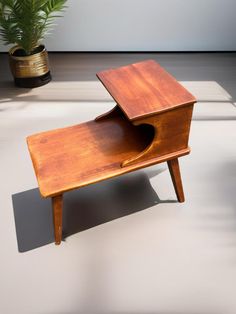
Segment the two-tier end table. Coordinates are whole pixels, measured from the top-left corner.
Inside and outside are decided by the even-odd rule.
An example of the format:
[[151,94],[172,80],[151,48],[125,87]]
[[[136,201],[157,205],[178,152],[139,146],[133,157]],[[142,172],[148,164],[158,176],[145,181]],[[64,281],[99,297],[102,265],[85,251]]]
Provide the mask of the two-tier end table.
[[77,125],[32,135],[27,138],[28,145],[39,187],[42,197],[52,197],[55,243],[60,245],[62,237],[62,221],[63,193],[75,189],[158,163],[167,162],[177,197],[179,202],[184,202],[184,197],[179,166],[178,158],[189,153],[188,141],[193,107],[196,99],[165,70],[153,60],[149,60],[114,69],[105,70],[97,74],[98,77],[117,104],[112,110],[98,117],[94,120]]

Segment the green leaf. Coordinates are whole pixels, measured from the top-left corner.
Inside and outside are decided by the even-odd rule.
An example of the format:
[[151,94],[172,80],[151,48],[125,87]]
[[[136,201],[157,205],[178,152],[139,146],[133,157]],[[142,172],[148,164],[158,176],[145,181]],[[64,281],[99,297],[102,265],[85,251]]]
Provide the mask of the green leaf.
[[61,17],[61,13],[66,8],[65,4],[68,0],[0,0],[0,36],[5,44],[16,44],[20,46],[25,50],[26,54],[30,54],[39,44],[40,40],[42,40],[51,28],[55,25],[51,22],[56,18]]

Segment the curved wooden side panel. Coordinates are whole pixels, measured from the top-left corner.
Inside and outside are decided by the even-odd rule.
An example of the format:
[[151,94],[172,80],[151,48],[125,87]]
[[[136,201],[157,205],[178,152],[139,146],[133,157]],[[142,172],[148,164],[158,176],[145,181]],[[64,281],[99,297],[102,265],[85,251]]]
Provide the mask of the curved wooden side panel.
[[184,150],[188,148],[188,143],[191,120],[193,107],[193,104],[191,104],[166,112],[147,118],[141,120],[137,120],[132,123],[138,126],[143,124],[147,124],[152,126],[154,130],[154,136],[152,141],[147,148],[137,155],[122,162],[121,167],[129,166],[147,160],[167,155],[171,153],[176,153],[176,157],[179,157],[179,152]]
[[153,133],[153,135],[150,135],[151,139],[150,144],[141,152],[137,155],[130,158],[121,163],[121,167],[123,167],[131,165],[134,163],[143,161],[148,159],[147,157],[153,150],[153,146],[156,141],[155,140],[156,136],[157,138],[157,130],[153,125],[149,124],[142,124],[139,126],[143,126],[145,125],[149,127],[149,133],[151,129]]
[[121,114],[121,110],[117,104],[116,106],[107,112],[103,114],[102,114],[95,118],[96,123],[97,122],[103,120],[107,118],[112,118],[116,116]]

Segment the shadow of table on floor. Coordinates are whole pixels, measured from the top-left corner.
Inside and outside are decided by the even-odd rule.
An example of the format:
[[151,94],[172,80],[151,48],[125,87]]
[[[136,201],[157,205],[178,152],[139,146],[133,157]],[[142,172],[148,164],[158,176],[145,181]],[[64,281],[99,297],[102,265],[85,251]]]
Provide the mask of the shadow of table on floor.
[[[177,202],[173,200],[161,201],[151,186],[148,175],[143,172],[138,172],[125,175],[75,190],[64,194],[63,219],[63,237],[65,238],[71,235],[82,231],[130,214],[135,213],[153,206],[159,203],[164,203]],[[44,199],[41,197],[38,189],[33,189],[12,195],[14,213],[18,247],[19,252],[25,252],[54,242],[52,215],[51,204],[51,199]]]

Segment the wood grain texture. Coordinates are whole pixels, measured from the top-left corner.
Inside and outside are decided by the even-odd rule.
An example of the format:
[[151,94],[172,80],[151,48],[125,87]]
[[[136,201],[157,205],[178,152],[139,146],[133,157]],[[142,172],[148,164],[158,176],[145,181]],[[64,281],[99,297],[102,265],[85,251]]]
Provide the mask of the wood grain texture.
[[57,195],[59,196],[52,197],[52,204],[53,214],[54,232],[55,244],[58,245],[61,243],[62,237],[62,219],[63,201],[63,195]]
[[152,144],[153,136],[152,128],[144,126],[135,126],[126,119],[120,110],[120,115],[110,118],[109,115],[97,121],[92,121],[66,128],[58,129],[33,135],[27,138],[28,147],[30,152],[39,186],[42,197],[51,197],[73,189],[81,187],[145,167],[188,154],[190,151],[189,147],[185,147],[176,151],[168,151],[164,154],[158,154],[154,150],[151,155],[135,163],[122,167],[123,161],[134,158]]
[[191,104],[184,106],[178,107],[174,109],[167,112],[163,112],[154,116],[149,117],[133,121],[133,125],[149,125],[153,127],[154,133],[153,140],[150,144],[146,149],[136,156],[134,156],[129,159],[124,161],[122,164],[123,167],[127,166],[132,165],[139,162],[172,153],[176,152],[178,156],[178,152],[184,149],[188,148],[188,143],[191,120],[192,115],[193,105]]
[[185,200],[184,193],[183,189],[181,176],[180,171],[178,159],[176,159],[178,158],[167,161],[169,169],[169,170],[172,180],[177,197],[178,201],[180,202],[184,202]]
[[27,142],[41,193],[43,197],[52,197],[55,240],[55,244],[60,244],[62,235],[62,196],[64,192],[84,186],[158,163],[167,161],[177,197],[180,203],[184,201],[184,196],[178,161],[178,157],[188,154],[190,150],[188,146],[188,142],[193,106],[195,98],[154,61],[150,60],[115,70],[105,71],[97,75],[117,102],[116,107],[92,121],[69,127],[36,134],[28,137]]
[[149,116],[187,104],[192,104],[196,102],[195,97],[191,94],[167,72],[157,63],[153,60],[149,60],[118,68],[107,70],[97,73],[97,76],[114,99],[131,121]]
[[133,126],[123,115],[109,119],[105,119],[97,122],[93,121],[74,126],[41,133],[28,137],[27,141],[41,193],[43,197],[54,196],[63,192],[93,183],[99,181],[130,171],[132,169],[122,169],[120,166],[123,161],[137,154],[150,144],[152,138],[149,133],[142,132],[143,128]]

